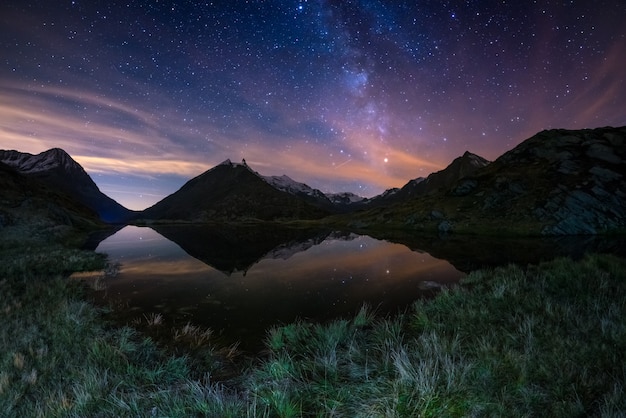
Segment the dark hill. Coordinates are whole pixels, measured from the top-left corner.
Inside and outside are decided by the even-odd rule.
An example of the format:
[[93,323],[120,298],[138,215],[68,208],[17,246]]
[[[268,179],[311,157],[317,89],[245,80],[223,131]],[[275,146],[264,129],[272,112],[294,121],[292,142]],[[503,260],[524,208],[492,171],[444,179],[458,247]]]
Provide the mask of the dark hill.
[[67,195],[50,188],[36,179],[23,175],[12,167],[0,162],[0,188],[2,192],[0,196],[0,232],[5,232],[9,229],[23,229],[25,233],[31,234],[36,233],[43,233],[52,229],[58,230],[61,226],[84,228],[90,228],[101,225],[97,215],[94,211]]
[[479,169],[488,165],[489,161],[475,154],[466,151],[462,156],[456,158],[444,169],[431,174],[427,178],[421,177],[411,180],[400,189],[390,189],[379,195],[365,201],[357,202],[351,206],[354,208],[373,208],[387,206],[391,204],[398,203],[436,193],[447,191],[461,179],[469,176]]
[[227,161],[190,180],[176,192],[141,213],[140,218],[155,220],[181,220],[193,222],[230,221],[241,220],[318,219],[329,213],[313,206],[301,199],[289,193],[281,191],[269,184],[245,164],[237,164]]
[[488,165],[489,161],[475,154],[466,151],[463,155],[453,160],[445,169],[431,174],[426,178],[420,178],[410,181],[398,191],[392,195],[394,200],[403,200],[435,193],[441,191],[446,191],[457,182],[461,179],[471,175],[479,169]]
[[421,230],[437,229],[443,232],[538,235],[562,235],[622,232],[626,231],[626,127],[617,128],[607,127],[598,129],[570,130],[559,129],[543,131],[528,139],[490,164],[461,179],[448,189],[418,198],[406,199],[390,206],[371,210],[359,215],[352,224],[358,225],[385,224]]
[[36,155],[10,150],[11,151],[0,150],[0,161],[12,167],[23,175],[36,179],[53,190],[57,190],[75,199],[96,212],[102,221],[109,223],[123,223],[131,217],[133,212],[125,208],[109,197],[102,193],[85,170],[62,149],[54,148]]

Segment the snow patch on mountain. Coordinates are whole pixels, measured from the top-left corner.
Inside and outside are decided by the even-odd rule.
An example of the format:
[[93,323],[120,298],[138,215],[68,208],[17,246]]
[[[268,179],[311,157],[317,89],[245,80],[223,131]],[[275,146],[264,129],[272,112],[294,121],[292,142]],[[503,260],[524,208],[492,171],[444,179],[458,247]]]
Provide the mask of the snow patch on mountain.
[[467,151],[463,154],[462,158],[466,163],[468,165],[475,168],[481,168],[486,166],[491,162],[478,155],[472,153],[468,151]]
[[67,171],[71,171],[82,168],[63,150],[58,148],[54,148],[36,155],[15,151],[13,150],[0,152],[0,161],[14,168],[18,171],[24,174],[33,174],[52,170],[61,167]]
[[[396,194],[400,191],[400,188],[389,188],[391,189],[387,189],[378,197],[386,198],[392,196]],[[421,179],[419,178],[416,180]],[[423,181],[423,178],[421,178],[422,179]]]
[[341,192],[339,193],[327,193],[326,195],[331,202],[335,204],[341,204],[343,205],[357,203],[364,201],[368,199],[350,192]]
[[298,182],[285,175],[280,176],[261,176],[266,182],[279,190],[295,195],[302,194],[310,196],[316,197],[325,196],[322,192],[316,189],[312,188],[306,184]]

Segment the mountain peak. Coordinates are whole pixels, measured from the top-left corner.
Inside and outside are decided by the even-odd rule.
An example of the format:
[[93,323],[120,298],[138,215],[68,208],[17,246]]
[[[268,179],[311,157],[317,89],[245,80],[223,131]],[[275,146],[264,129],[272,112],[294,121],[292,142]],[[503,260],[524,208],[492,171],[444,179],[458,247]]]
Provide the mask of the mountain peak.
[[338,193],[327,193],[326,195],[330,201],[334,204],[341,204],[346,205],[363,202],[367,200],[367,199],[361,196],[355,194],[351,192],[340,192]]
[[82,204],[98,213],[100,219],[106,222],[118,222],[126,219],[131,215],[128,210],[101,192],[91,178],[80,165],[66,152],[59,148],[53,148],[36,155],[12,150],[8,151],[0,150],[0,162],[4,163],[24,175],[37,178],[50,188],[64,193],[72,197]]
[[[274,178],[262,176],[250,168],[244,159],[240,164],[227,160],[222,163],[189,180],[179,190],[142,212],[142,217],[146,219],[169,220],[190,220],[197,222],[249,219],[265,220],[284,219],[315,219],[326,215],[329,212],[309,204],[304,198],[277,188],[271,182]],[[285,176],[275,178],[285,181],[290,180],[289,185],[297,183]]]
[[60,167],[70,171],[78,169],[82,169],[78,163],[65,151],[59,148],[53,148],[35,155],[19,152],[14,150],[4,151],[0,151],[0,161],[12,167],[25,174],[32,174],[49,171]]
[[215,167],[225,166],[234,168],[237,167],[243,167],[254,173],[255,173],[247,164],[245,158],[244,160],[243,158],[241,163],[233,163],[230,159],[226,159]]
[[[481,168],[489,164],[490,162],[482,157],[469,151],[465,151],[463,155],[455,159],[445,170],[447,170],[456,165],[460,165],[462,171],[468,171],[468,167],[462,167],[469,164],[469,171],[473,171],[474,169]],[[460,176],[470,174],[468,173],[458,173],[462,175]]]

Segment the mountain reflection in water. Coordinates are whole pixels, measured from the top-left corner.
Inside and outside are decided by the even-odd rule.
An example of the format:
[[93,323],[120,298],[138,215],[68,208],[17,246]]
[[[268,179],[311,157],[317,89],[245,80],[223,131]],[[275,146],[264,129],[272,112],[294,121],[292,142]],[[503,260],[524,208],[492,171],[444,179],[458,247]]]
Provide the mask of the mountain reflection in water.
[[107,254],[112,262],[120,264],[119,275],[107,280],[106,289],[96,292],[97,298],[116,307],[113,315],[123,322],[154,314],[161,314],[166,322],[174,326],[182,326],[188,322],[213,329],[227,344],[239,341],[244,350],[260,350],[268,328],[274,325],[289,323],[300,318],[321,321],[342,317],[352,317],[365,302],[381,314],[394,313],[405,309],[416,299],[433,294],[433,284],[452,284],[476,268],[512,263],[524,265],[549,260],[558,256],[581,257],[586,251],[619,253],[625,246],[622,238],[570,237],[559,239],[495,239],[470,237],[446,237],[403,234],[372,236],[306,229],[248,226],[216,227],[188,225],[182,226],[126,227],[100,242],[96,250]]
[[119,275],[108,280],[99,297],[116,307],[115,317],[128,321],[158,312],[170,323],[182,325],[188,322],[210,328],[222,336],[225,342],[241,341],[242,348],[255,350],[259,348],[268,328],[274,325],[292,322],[298,318],[322,321],[340,317],[352,317],[365,302],[381,313],[395,312],[408,306],[419,297],[432,294],[432,290],[424,289],[423,282],[447,284],[456,282],[465,275],[446,261],[433,258],[428,253],[412,251],[406,246],[372,238],[368,236],[315,230],[239,228],[215,230],[211,228],[194,226],[158,227],[158,231],[145,227],[128,226],[100,242],[96,250],[108,254],[111,262],[120,264]]

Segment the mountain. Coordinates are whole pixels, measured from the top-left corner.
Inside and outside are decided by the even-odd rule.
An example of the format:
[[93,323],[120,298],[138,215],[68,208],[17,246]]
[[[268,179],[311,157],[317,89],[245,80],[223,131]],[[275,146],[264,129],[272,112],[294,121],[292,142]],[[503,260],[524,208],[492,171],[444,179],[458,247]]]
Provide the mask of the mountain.
[[25,235],[31,237],[36,234],[57,235],[68,231],[68,227],[89,228],[101,225],[96,212],[67,195],[49,187],[35,178],[22,174],[12,167],[0,161],[0,188],[2,192],[0,196],[0,231],[4,240],[9,236],[13,236],[17,239],[25,239]]
[[429,175],[425,178],[421,177],[412,180],[400,189],[384,198],[384,202],[395,202],[414,198],[443,191],[446,191],[462,178],[469,176],[479,169],[489,165],[489,161],[475,154],[466,151],[463,155],[455,159],[444,169]]
[[443,170],[431,174],[425,179],[421,178],[408,183],[398,193],[399,197],[405,194],[407,196],[422,195],[436,192],[440,190],[445,190],[449,188],[461,179],[471,175],[478,170],[488,165],[489,161],[475,154],[466,151],[463,155],[457,158]]
[[312,188],[306,184],[298,182],[285,175],[280,176],[261,176],[262,179],[275,188],[282,191],[298,197],[314,206],[331,211],[334,209],[333,202],[323,193],[320,190]]
[[261,176],[249,168],[245,162],[238,164],[227,160],[189,181],[176,192],[140,213],[139,218],[155,220],[180,220],[196,222],[251,220],[317,219],[326,216],[329,212],[312,205],[301,198],[280,190],[270,184]]
[[10,150],[0,150],[0,161],[12,167],[20,173],[28,177],[36,179],[50,188],[66,194],[96,212],[102,221],[109,223],[121,223],[129,219],[133,212],[125,208],[109,197],[102,193],[85,170],[64,151],[58,148],[54,148],[36,155]]
[[477,170],[489,164],[489,161],[475,154],[466,151],[463,155],[455,159],[444,169],[431,174],[427,178],[419,177],[411,180],[401,188],[395,188],[389,189],[379,195],[363,201],[359,201],[349,206],[354,209],[369,209],[383,207],[432,194],[442,191],[446,191],[461,179],[472,174]]
[[593,234],[611,232],[617,233],[626,231],[626,127],[574,130],[556,129],[543,131],[526,140],[491,163],[456,181],[418,198],[407,198],[384,207],[375,208],[352,218],[353,225],[385,224],[417,230],[438,230],[442,232],[456,232],[490,234],[553,235]]
[[359,207],[369,199],[362,197],[350,192],[330,193],[324,193],[317,189],[312,188],[306,184],[298,182],[285,175],[280,176],[263,176],[264,180],[277,189],[291,194],[300,198],[317,207],[333,212],[347,212]]
[[331,202],[336,205],[346,205],[363,202],[368,199],[350,192],[341,192],[339,193],[330,193],[326,195]]

